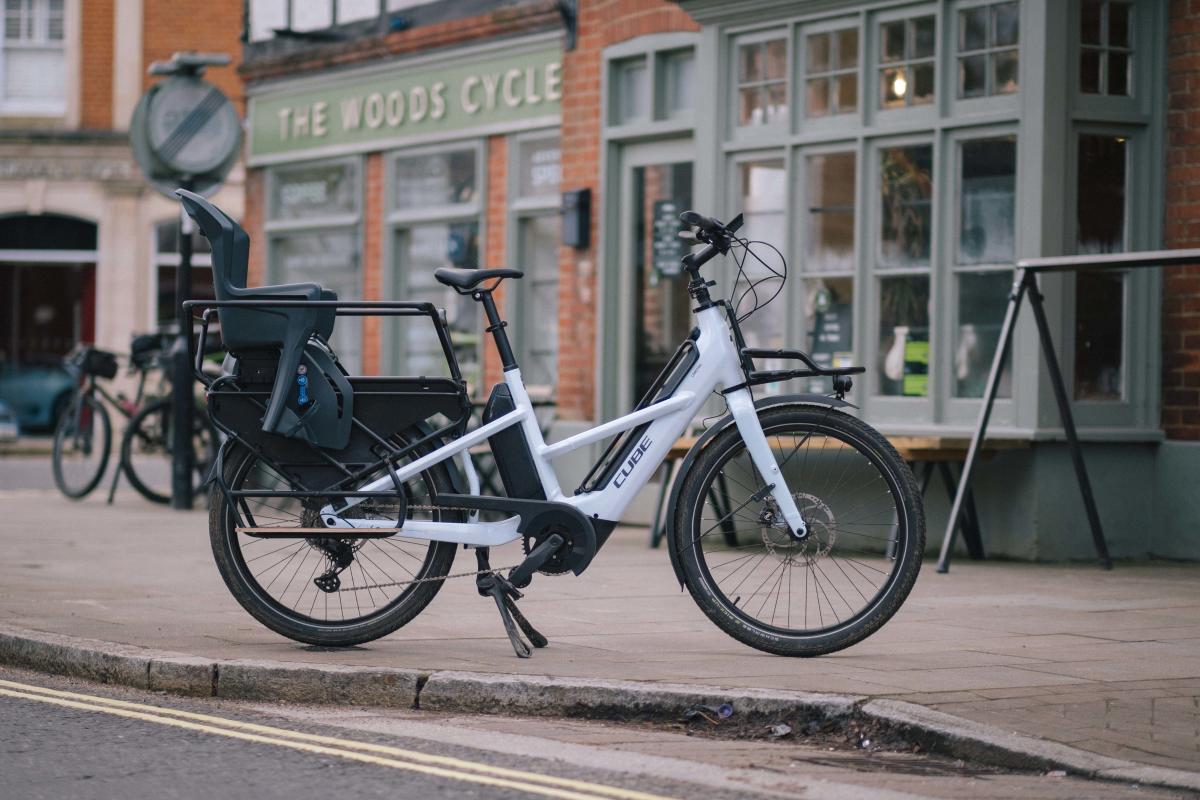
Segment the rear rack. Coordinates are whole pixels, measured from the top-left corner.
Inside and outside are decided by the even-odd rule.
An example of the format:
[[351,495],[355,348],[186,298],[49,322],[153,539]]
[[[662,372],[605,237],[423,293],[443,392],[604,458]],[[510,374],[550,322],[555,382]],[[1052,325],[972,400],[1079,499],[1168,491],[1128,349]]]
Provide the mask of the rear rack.
[[[747,365],[747,380],[737,385],[726,388],[723,393],[728,393],[752,386],[798,378],[823,376],[832,378],[834,392],[839,399],[852,389],[853,383],[850,375],[865,373],[866,367],[822,368],[814,362],[808,354],[800,350],[787,349],[741,348],[742,362]],[[799,360],[806,366],[802,369],[776,370],[756,370],[752,368],[752,358],[766,358]]]

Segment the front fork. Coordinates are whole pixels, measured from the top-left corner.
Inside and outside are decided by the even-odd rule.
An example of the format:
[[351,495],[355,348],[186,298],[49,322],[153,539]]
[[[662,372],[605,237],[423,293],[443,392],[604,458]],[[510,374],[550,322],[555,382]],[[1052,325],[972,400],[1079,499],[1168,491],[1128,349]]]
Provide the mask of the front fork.
[[770,494],[787,524],[791,534],[797,541],[807,538],[809,532],[784,478],[759,421],[752,394],[747,387],[726,395],[728,406],[756,469],[770,490]]

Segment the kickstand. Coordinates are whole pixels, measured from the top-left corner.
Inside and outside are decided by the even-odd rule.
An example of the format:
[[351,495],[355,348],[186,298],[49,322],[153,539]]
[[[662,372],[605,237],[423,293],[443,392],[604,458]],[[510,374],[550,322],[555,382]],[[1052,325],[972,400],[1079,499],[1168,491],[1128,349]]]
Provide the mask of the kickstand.
[[[545,647],[548,643],[545,637],[536,630],[532,626],[516,607],[515,600],[524,596],[514,585],[496,571],[477,576],[477,589],[482,596],[491,596],[495,602],[508,637],[516,655],[520,658],[529,658],[532,654],[532,648],[521,636],[521,630],[528,636],[533,646],[538,648]],[[481,570],[490,569],[487,548],[477,548],[477,560]]]

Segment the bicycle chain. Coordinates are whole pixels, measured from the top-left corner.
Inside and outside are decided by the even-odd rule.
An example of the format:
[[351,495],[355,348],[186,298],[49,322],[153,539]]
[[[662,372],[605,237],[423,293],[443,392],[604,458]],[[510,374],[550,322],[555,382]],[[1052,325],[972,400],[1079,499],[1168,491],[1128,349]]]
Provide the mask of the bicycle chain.
[[[493,567],[489,569],[464,572],[424,578],[416,578],[406,581],[396,581],[352,587],[343,587],[335,590],[339,593],[346,592],[355,592],[414,585],[465,577],[477,577],[481,575],[504,572],[514,569],[517,565],[500,567]],[[478,509],[456,508],[458,507],[409,505],[408,510],[435,511],[455,511],[470,512]],[[330,529],[334,530],[354,530],[352,529]]]

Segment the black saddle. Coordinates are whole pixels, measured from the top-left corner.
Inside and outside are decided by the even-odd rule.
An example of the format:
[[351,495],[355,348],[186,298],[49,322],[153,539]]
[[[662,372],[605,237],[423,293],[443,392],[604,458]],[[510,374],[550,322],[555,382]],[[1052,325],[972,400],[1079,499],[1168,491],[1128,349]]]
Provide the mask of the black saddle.
[[523,271],[507,268],[472,269],[452,268],[438,268],[434,273],[435,278],[443,284],[452,287],[461,292],[469,292],[474,290],[481,282],[492,279],[517,278],[523,277]]

